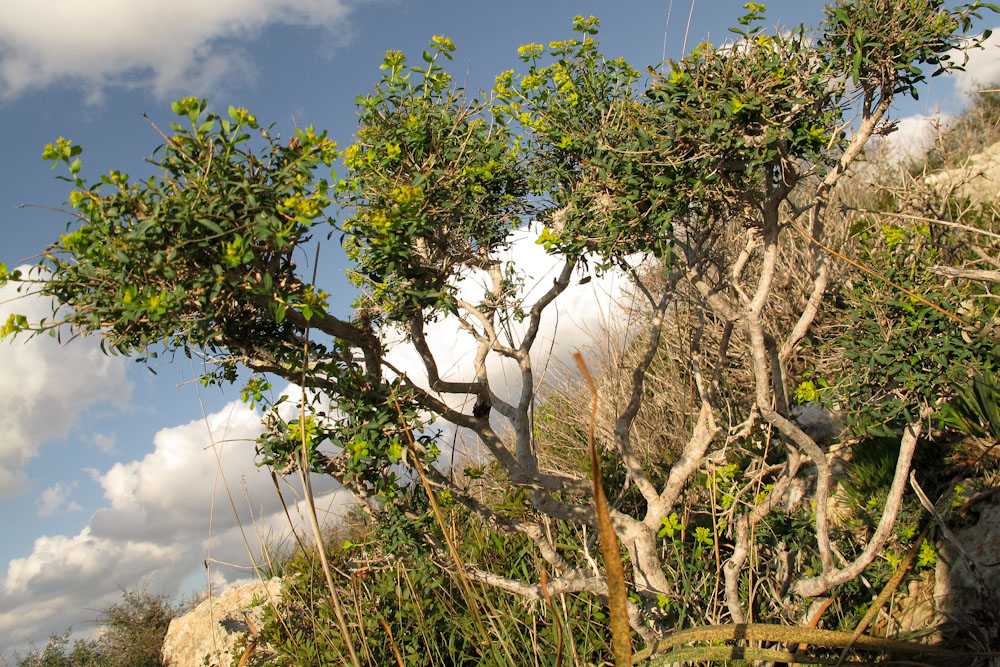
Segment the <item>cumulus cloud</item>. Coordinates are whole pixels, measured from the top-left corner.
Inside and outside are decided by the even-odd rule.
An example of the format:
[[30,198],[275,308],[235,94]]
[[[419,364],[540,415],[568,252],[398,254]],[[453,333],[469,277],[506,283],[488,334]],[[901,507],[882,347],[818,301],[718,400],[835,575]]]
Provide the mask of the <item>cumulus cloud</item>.
[[[0,496],[13,494],[25,488],[24,466],[37,455],[40,447],[47,442],[65,437],[88,409],[106,403],[124,409],[133,389],[126,376],[126,365],[122,358],[104,356],[94,339],[77,340],[65,347],[49,336],[40,336],[27,341],[0,342],[0,403],[4,408],[0,413],[0,431],[5,435],[0,441]],[[38,296],[19,297],[12,282],[0,288],[0,321],[5,321],[11,313],[20,313],[33,322],[52,315],[51,300]]]
[[217,412],[182,425],[161,430],[154,436],[153,451],[140,460],[116,464],[99,478],[108,506],[96,512],[90,524],[96,536],[112,539],[144,539],[159,542],[207,537],[213,496],[218,502],[213,520],[215,529],[225,530],[236,522],[226,494],[227,489],[241,506],[246,507],[244,496],[253,498],[270,491],[272,484],[269,475],[253,466],[254,441],[261,432],[260,415],[241,402],[232,402]]
[[[4,578],[0,582],[0,652],[25,649],[29,640],[41,641],[51,633],[80,628],[95,616],[93,610],[118,597],[120,588],[142,586],[155,593],[178,594],[183,582],[204,571],[204,562],[211,561],[215,583],[253,576],[248,548],[256,559],[267,540],[279,541],[290,531],[268,471],[255,467],[254,441],[261,431],[260,414],[235,401],[215,413],[160,431],[154,436],[153,451],[139,460],[117,463],[102,473],[91,468],[87,471],[102,487],[108,504],[94,514],[89,524],[76,536],[57,535],[37,538],[30,554],[10,561]],[[349,502],[328,477],[317,477],[313,480],[320,520],[335,523]],[[38,511],[66,508],[72,485],[58,483],[44,493]],[[284,491],[296,529],[303,533],[305,510],[297,500],[302,493],[286,485]]]
[[94,536],[88,527],[75,536],[38,537],[29,556],[10,561],[0,592],[0,641],[0,650],[22,649],[30,641],[41,641],[52,632],[62,632],[71,625],[78,629],[93,618],[95,605],[114,597],[121,586],[134,583],[154,573],[158,575],[147,579],[155,591],[164,585],[163,576],[176,578],[184,545],[162,545],[144,541],[119,542]]
[[63,484],[60,482],[48,488],[42,493],[40,498],[36,504],[36,512],[39,517],[44,517],[51,516],[63,508],[67,512],[82,511],[82,507],[78,503],[68,499],[77,484]]
[[895,163],[902,163],[922,157],[934,144],[938,136],[939,131],[945,129],[953,117],[948,114],[943,113],[934,115],[925,115],[919,114],[902,118],[897,122],[895,131],[885,137],[878,139],[874,144],[883,151],[877,157]]
[[327,41],[337,41],[345,32],[349,0],[155,0],[100,0],[84,3],[73,0],[52,0],[44,3],[15,3],[5,7],[0,23],[0,98],[10,99],[26,91],[65,81],[82,84],[94,101],[109,87],[149,87],[159,97],[180,92],[185,94],[204,92],[226,80],[247,80],[253,77],[252,55],[239,43],[251,40],[269,25],[275,24],[324,29]]
[[992,34],[983,44],[983,48],[966,50],[965,55],[957,51],[950,54],[954,62],[961,64],[967,56],[969,60],[965,63],[964,71],[953,71],[950,75],[953,79],[956,93],[966,99],[980,89],[990,86],[994,87],[1000,83],[1000,27],[994,29]]

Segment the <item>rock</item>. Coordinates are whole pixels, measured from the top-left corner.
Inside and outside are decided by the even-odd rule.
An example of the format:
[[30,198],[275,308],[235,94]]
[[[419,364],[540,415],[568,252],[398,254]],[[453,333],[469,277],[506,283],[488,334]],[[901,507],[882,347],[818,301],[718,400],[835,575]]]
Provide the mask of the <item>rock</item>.
[[995,498],[990,502],[980,506],[979,518],[975,525],[954,530],[955,535],[975,564],[975,568],[982,579],[982,587],[971,571],[966,560],[954,545],[946,541],[942,546],[936,568],[936,582],[934,594],[940,611],[946,616],[958,621],[966,621],[991,617],[1000,620],[1000,600],[997,595],[1000,590],[1000,504]]
[[[988,502],[977,504],[978,518],[971,526],[953,529],[956,539],[973,560],[983,583],[978,582],[958,549],[950,541],[939,538],[937,545],[938,557],[934,570],[925,570],[897,595],[893,616],[897,623],[895,631],[904,632],[921,631],[929,643],[943,643],[950,648],[974,650],[996,650],[1000,638],[995,620],[1000,618],[1000,502],[995,497]],[[966,662],[970,665],[1000,665],[1000,661],[994,662]]]
[[955,189],[956,195],[969,197],[975,203],[993,201],[1000,193],[1000,143],[996,143],[969,157],[965,166],[936,173],[928,176],[925,182],[944,191]]
[[936,574],[928,569],[919,575],[907,585],[905,593],[901,598],[896,619],[899,625],[896,630],[901,633],[911,633],[930,630],[929,634],[922,633],[926,638],[927,643],[935,644],[940,642],[943,638],[937,627],[941,624],[942,620],[936,610],[934,594],[936,583]]
[[790,412],[790,417],[798,426],[821,446],[826,447],[836,442],[844,431],[844,423],[840,414],[831,410],[818,402],[793,406]]
[[190,612],[171,621],[166,635],[161,653],[163,664],[170,667],[231,667],[233,660],[232,655],[237,639],[251,632],[244,617],[244,611],[256,627],[261,627],[264,605],[254,605],[254,601],[277,601],[281,599],[283,579],[274,577],[265,584],[256,581],[227,589],[219,595],[212,596],[199,604]]

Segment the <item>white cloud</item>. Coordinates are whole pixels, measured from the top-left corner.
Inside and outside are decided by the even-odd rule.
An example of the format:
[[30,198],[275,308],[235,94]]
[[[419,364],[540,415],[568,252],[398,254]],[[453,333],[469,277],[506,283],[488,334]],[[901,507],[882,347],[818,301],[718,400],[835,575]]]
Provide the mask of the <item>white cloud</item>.
[[[950,74],[954,81],[954,88],[956,93],[961,96],[967,98],[978,90],[987,86],[994,86],[1000,83],[1000,27],[998,27],[984,43],[982,49],[971,49],[965,52],[969,60],[965,65],[965,71],[955,71]],[[960,64],[964,61],[966,56],[962,52],[956,51],[950,53],[953,62]]]
[[141,0],[95,0],[86,3],[75,0],[49,0],[45,2],[7,3],[0,17],[0,98],[10,99],[26,91],[65,81],[81,83],[95,102],[107,87],[150,87],[156,95],[203,93],[224,81],[252,79],[253,73],[252,55],[239,44],[255,38],[266,26],[275,24],[324,29],[328,41],[339,41],[349,9],[347,0]]
[[39,517],[46,517],[54,514],[64,507],[66,512],[82,511],[82,507],[74,501],[69,500],[69,497],[76,485],[75,483],[71,484],[64,484],[58,481],[56,484],[46,489],[42,494],[39,500],[36,504],[36,512]]
[[925,115],[919,114],[903,118],[898,121],[894,132],[883,138],[878,139],[875,145],[882,148],[884,152],[878,154],[879,158],[890,161],[895,164],[921,158],[934,144],[938,136],[939,130],[944,130],[953,117],[943,113],[935,115]]
[[147,539],[159,542],[184,537],[208,537],[209,513],[214,495],[217,501],[214,519],[216,529],[225,529],[236,523],[225,490],[225,482],[239,507],[245,507],[243,483],[247,495],[254,498],[272,487],[269,475],[253,466],[254,441],[261,432],[260,416],[242,403],[232,402],[218,412],[186,424],[161,430],[154,437],[154,450],[141,460],[116,464],[99,478],[110,507],[98,510],[91,523],[95,535],[115,539]]
[[19,597],[30,593],[33,598],[55,591],[64,592],[86,580],[113,577],[119,572],[125,579],[130,572],[146,572],[150,567],[170,562],[180,555],[182,546],[164,546],[149,542],[137,541],[117,543],[94,536],[88,527],[74,537],[59,536],[38,538],[29,557],[12,560],[9,564],[3,591],[8,596]]
[[113,434],[94,433],[92,436],[92,442],[102,453],[110,453],[115,448],[116,442],[116,436]]
[[[48,536],[38,538],[30,555],[10,561],[0,585],[0,652],[25,649],[28,640],[42,641],[52,632],[60,633],[71,626],[78,630],[95,615],[93,610],[116,598],[121,587],[147,586],[150,591],[176,595],[183,581],[204,572],[204,560],[249,566],[248,544],[256,559],[267,539],[279,540],[289,529],[268,472],[254,466],[254,440],[261,431],[260,416],[242,403],[233,402],[207,417],[157,432],[153,451],[139,460],[115,464],[103,474],[91,469],[89,474],[102,485],[108,505],[95,513],[88,526],[75,536]],[[334,485],[328,477],[313,478],[320,518],[335,522],[348,500],[343,494],[329,494]],[[252,571],[215,564],[212,571],[216,581],[233,580],[252,575]],[[284,486],[284,493],[291,513],[301,534],[303,509],[296,501],[302,494]],[[45,494],[48,504],[57,508],[68,499],[69,486],[57,484]],[[297,489],[297,477],[289,480]]]
[[[536,384],[542,380],[546,367],[571,364],[572,352],[596,344],[595,334],[607,330],[605,326],[628,287],[628,280],[619,271],[610,271],[581,285],[582,273],[575,274],[569,286],[543,313],[532,354]],[[559,257],[547,254],[542,246],[536,243],[540,230],[535,226],[514,231],[511,248],[503,260],[513,260],[519,273],[524,279],[523,307],[525,311],[551,287],[563,264]],[[425,336],[437,363],[441,378],[454,381],[473,380],[475,375],[473,365],[477,345],[471,334],[459,330],[455,318],[450,316],[425,326]],[[491,354],[486,363],[492,390],[503,399],[520,390],[520,374],[514,361]],[[406,370],[414,381],[426,387],[426,376],[419,356],[411,344],[404,343],[402,333],[390,337],[390,351],[387,357],[394,366]],[[477,303],[487,288],[486,277],[472,274],[458,284],[461,298],[472,303]],[[519,343],[528,323],[511,321],[504,328],[512,333],[515,348]],[[446,394],[445,399],[465,398]]]
[[[30,340],[0,341],[0,406],[0,431],[4,436],[0,441],[0,496],[22,491],[27,480],[22,470],[46,442],[65,437],[87,410],[97,405],[108,403],[125,408],[133,388],[126,376],[126,364],[123,358],[106,356],[99,350],[96,339],[79,340],[62,347],[57,340],[43,335]],[[10,313],[20,313],[33,322],[52,315],[51,300],[38,296],[19,298],[13,282],[0,288],[0,321],[5,321]]]
[[184,545],[163,545],[141,541],[117,542],[96,537],[86,528],[75,536],[40,537],[35,542],[33,551],[26,557],[10,561],[0,594],[0,651],[23,650],[29,641],[43,641],[52,632],[62,633],[69,625],[78,630],[95,616],[94,608],[117,596],[120,586],[130,585],[144,579],[151,584],[151,590],[161,590],[168,579],[176,577],[184,550]]

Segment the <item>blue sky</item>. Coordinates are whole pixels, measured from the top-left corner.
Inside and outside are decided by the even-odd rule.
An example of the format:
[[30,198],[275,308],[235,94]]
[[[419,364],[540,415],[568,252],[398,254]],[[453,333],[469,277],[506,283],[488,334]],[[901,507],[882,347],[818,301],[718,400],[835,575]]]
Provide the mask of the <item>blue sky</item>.
[[[451,36],[458,48],[450,72],[471,89],[489,88],[498,72],[519,67],[518,45],[567,38],[573,14],[600,16],[603,50],[640,68],[661,61],[666,26],[666,57],[680,57],[692,3],[687,0],[632,1],[611,3],[546,0],[541,2],[285,0],[143,0],[51,0],[5,8],[0,22],[0,261],[11,267],[39,253],[66,228],[67,216],[43,207],[60,207],[69,190],[39,158],[44,145],[62,135],[83,146],[84,175],[92,178],[113,168],[139,176],[159,137],[142,117],[143,111],[165,127],[171,100],[188,95],[205,96],[216,111],[243,105],[286,136],[295,125],[325,128],[343,146],[349,144],[355,128],[354,98],[373,86],[384,51],[396,48],[417,58],[433,34]],[[252,467],[257,415],[233,401],[237,394],[185,384],[199,373],[185,358],[156,368],[157,374],[124,359],[103,357],[92,338],[61,347],[48,338],[0,346],[0,510],[4,536],[0,548],[0,653],[24,648],[30,638],[41,645],[50,632],[87,628],[102,600],[115,599],[119,587],[139,584],[172,595],[205,582],[205,555],[229,562],[248,563],[241,533],[221,486],[223,474],[238,504],[249,543],[258,544],[248,517],[248,502],[266,516],[276,509],[270,479]],[[918,116],[960,109],[969,77],[935,80],[919,101],[897,108],[907,144],[921,126]],[[741,11],[743,0],[694,1],[687,44],[725,40]],[[823,3],[781,0],[768,5],[769,25],[817,24]],[[345,310],[350,299],[341,253],[330,244],[320,260],[327,284]],[[41,316],[47,304],[27,299],[2,303],[14,295],[9,286],[0,293],[0,315],[15,311]],[[975,60],[969,74],[988,82],[1000,75],[995,47]],[[231,581],[247,573],[220,567],[214,573]],[[228,440],[218,460],[210,440]]]

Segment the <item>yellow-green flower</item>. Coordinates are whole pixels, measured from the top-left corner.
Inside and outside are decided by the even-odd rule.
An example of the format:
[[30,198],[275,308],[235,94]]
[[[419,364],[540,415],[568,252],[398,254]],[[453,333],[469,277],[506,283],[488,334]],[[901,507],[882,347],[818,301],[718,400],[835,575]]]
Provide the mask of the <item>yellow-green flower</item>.
[[432,39],[432,44],[444,50],[449,52],[454,51],[456,47],[452,41],[448,38],[444,36],[434,36]]
[[421,188],[412,186],[403,185],[394,189],[392,193],[393,202],[401,206],[405,206],[414,202],[419,201],[423,198],[423,192]]
[[256,117],[243,107],[229,107],[229,116],[240,125],[247,125],[254,129],[257,125]]
[[82,211],[87,211],[90,207],[90,196],[88,192],[84,191],[72,191],[69,196],[69,200],[72,206]]
[[361,148],[358,144],[353,144],[343,151],[342,156],[345,165],[350,168],[355,168],[360,166],[364,163],[361,157]]
[[522,60],[526,61],[541,56],[544,52],[544,46],[536,43],[528,43],[530,44],[525,44],[518,47],[517,51]]

